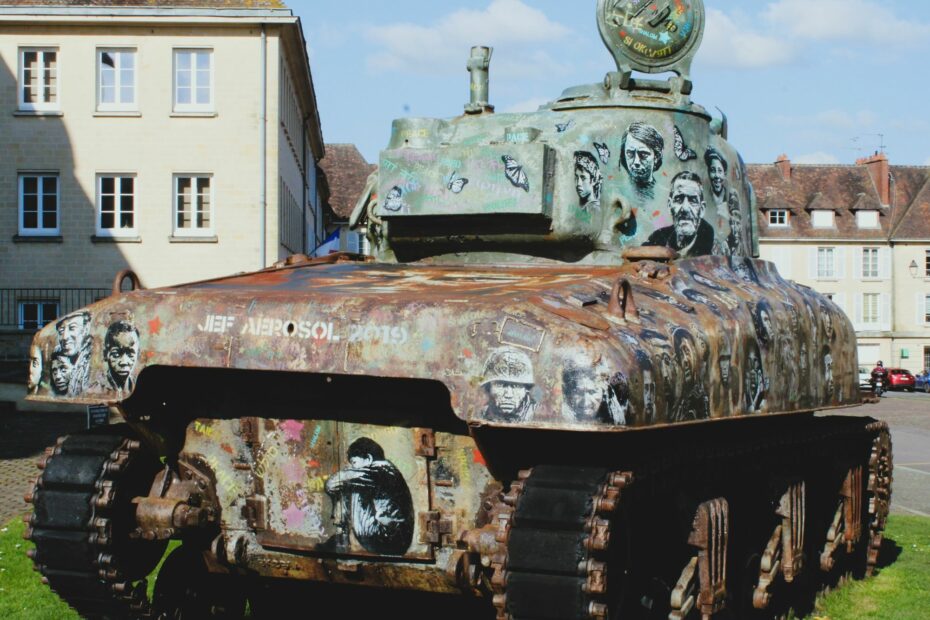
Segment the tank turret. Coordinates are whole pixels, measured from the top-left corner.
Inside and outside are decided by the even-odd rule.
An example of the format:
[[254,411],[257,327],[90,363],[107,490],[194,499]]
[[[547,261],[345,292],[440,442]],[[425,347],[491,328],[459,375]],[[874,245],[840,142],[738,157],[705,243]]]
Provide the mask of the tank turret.
[[[740,156],[727,142],[725,119],[712,119],[705,109],[691,101],[690,64],[703,35],[703,6],[696,2],[660,3],[603,1],[598,3],[598,24],[602,38],[618,66],[599,83],[567,89],[560,97],[530,114],[495,114],[487,101],[490,48],[474,48],[469,63],[472,97],[464,115],[454,119],[400,119],[394,122],[389,148],[380,155],[379,172],[353,214],[353,222],[368,230],[375,255],[384,260],[434,259],[443,262],[460,262],[464,255],[484,254],[493,261],[523,262],[529,257],[581,263],[621,263],[623,254],[644,246],[664,247],[681,256],[719,255],[754,256],[753,194]],[[634,77],[634,73],[673,72],[673,77],[663,81]]]

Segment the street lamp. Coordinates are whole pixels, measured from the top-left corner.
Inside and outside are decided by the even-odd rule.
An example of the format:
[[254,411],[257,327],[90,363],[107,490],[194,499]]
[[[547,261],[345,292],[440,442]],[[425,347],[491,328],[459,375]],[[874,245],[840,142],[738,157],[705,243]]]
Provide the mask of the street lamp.
[[912,277],[916,278],[917,277],[918,267],[916,260],[912,260],[909,266],[909,270]]

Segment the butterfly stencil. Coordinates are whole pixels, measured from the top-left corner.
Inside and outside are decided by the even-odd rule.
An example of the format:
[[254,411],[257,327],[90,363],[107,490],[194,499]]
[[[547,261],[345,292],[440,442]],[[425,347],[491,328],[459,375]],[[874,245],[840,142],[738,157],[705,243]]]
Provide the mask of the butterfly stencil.
[[529,183],[528,178],[521,165],[510,155],[503,155],[501,159],[505,165],[505,174],[507,178],[513,186],[524,189],[527,192],[529,192]]
[[674,128],[674,152],[680,161],[688,161],[696,158],[697,154],[685,144],[683,136],[676,125]]
[[556,128],[559,133],[563,133],[569,129],[574,126],[574,120],[571,118],[568,122],[556,125]]
[[594,142],[594,145],[599,155],[600,160],[604,165],[608,164],[611,153],[607,145],[603,143]]
[[453,171],[451,176],[447,184],[448,189],[455,194],[461,193],[465,187],[469,182],[469,179],[461,177],[456,178],[456,171]]

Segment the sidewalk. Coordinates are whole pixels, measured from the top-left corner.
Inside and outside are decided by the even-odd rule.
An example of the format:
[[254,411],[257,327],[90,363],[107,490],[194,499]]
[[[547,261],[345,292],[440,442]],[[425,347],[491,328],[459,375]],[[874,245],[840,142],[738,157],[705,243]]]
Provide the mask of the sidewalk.
[[13,402],[0,402],[0,526],[27,511],[28,507],[22,498],[31,487],[39,471],[35,464],[46,447],[52,445],[59,436],[83,429],[86,423],[85,416],[81,413],[17,411]]

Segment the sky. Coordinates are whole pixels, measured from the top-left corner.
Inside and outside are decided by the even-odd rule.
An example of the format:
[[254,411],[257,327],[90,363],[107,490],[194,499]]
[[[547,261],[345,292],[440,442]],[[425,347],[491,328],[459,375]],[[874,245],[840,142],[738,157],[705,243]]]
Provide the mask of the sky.
[[[795,163],[850,163],[883,148],[894,165],[930,165],[930,3],[925,0],[705,0],[707,22],[703,41],[692,68],[693,100],[710,110],[722,109],[729,119],[729,139],[749,163],[771,163],[783,152]],[[597,33],[595,0],[430,0],[358,1],[284,0],[301,19],[307,42],[326,143],[355,143],[369,162],[376,163],[379,151],[387,145],[392,119],[411,116],[447,118],[461,115],[469,94],[469,77],[465,67],[471,45],[493,45],[490,100],[499,113],[531,111],[573,85],[599,83],[616,66]]]

